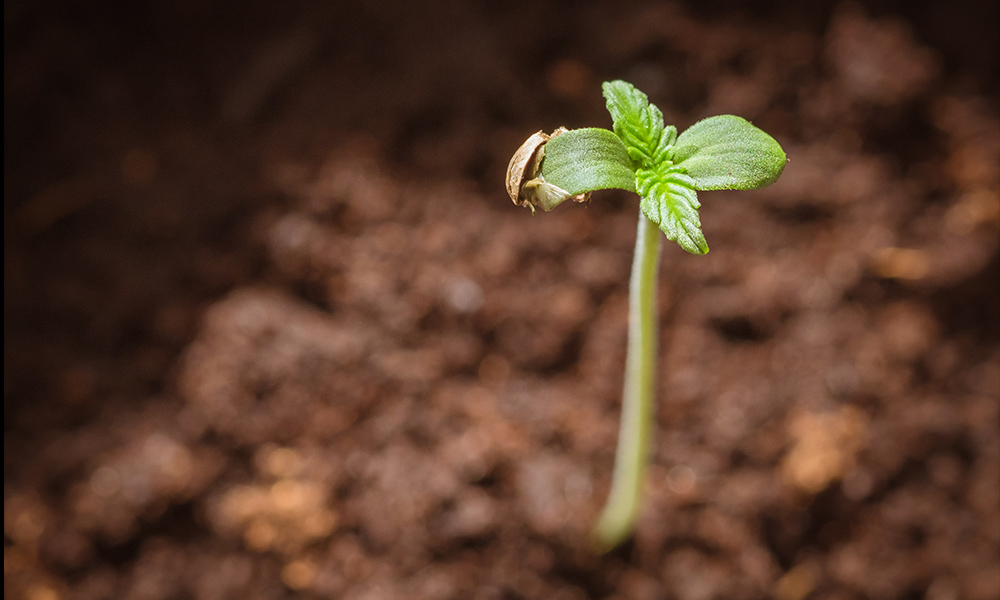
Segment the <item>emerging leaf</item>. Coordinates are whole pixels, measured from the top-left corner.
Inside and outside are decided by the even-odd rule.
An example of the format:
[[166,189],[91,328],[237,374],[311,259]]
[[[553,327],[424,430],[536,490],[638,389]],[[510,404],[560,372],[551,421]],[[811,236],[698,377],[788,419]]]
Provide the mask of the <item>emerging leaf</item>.
[[742,118],[732,115],[720,115],[697,122],[678,137],[673,152],[673,160],[693,179],[695,190],[753,189],[772,184],[780,175],[787,161],[786,156],[779,144],[769,135]]
[[699,203],[692,178],[682,172],[679,168],[666,164],[654,169],[640,169],[636,171],[637,191],[641,195],[640,208],[649,220],[657,224],[667,238],[679,244],[682,248],[690,253],[699,255],[707,253],[709,249],[701,229],[700,219],[698,213]]
[[670,160],[670,148],[676,138],[677,132],[673,126],[665,127],[662,112],[654,105],[650,104],[647,96],[627,82],[618,80],[604,83],[602,87],[608,110],[612,116],[614,132],[624,143],[632,160],[641,168],[651,168]]

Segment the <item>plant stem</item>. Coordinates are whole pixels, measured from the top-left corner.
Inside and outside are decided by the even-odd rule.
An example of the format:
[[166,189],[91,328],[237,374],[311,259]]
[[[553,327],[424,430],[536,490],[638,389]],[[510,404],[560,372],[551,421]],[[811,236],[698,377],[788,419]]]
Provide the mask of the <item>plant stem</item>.
[[661,234],[657,225],[647,219],[640,210],[629,291],[629,317],[626,367],[619,435],[611,488],[608,499],[591,534],[592,540],[602,552],[611,550],[631,535],[638,513],[640,493],[649,456],[654,420],[655,369],[657,360],[658,321],[657,316],[657,278],[661,241]]

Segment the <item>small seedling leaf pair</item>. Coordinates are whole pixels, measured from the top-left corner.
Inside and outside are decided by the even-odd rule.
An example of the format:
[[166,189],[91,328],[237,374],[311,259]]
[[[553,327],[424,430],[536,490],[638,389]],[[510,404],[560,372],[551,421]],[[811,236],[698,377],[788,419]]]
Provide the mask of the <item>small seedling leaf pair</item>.
[[568,199],[587,200],[591,191],[614,188],[637,192],[641,196],[640,207],[644,214],[661,229],[665,236],[692,254],[707,254],[708,246],[701,229],[697,191],[759,188],[774,182],[780,175],[786,163],[785,153],[773,138],[741,117],[726,115],[711,117],[698,122],[679,135],[675,126],[665,125],[662,113],[643,93],[627,82],[618,80],[604,83],[603,90],[608,110],[613,119],[613,132],[598,128],[567,130],[561,128],[549,136],[540,132],[535,134],[517,151],[508,171],[508,190],[515,203],[549,211]]
[[752,189],[770,184],[779,177],[786,163],[786,157],[780,146],[773,138],[744,119],[731,115],[714,116],[700,121],[679,135],[675,127],[665,125],[661,111],[649,101],[646,95],[627,82],[618,80],[604,83],[603,90],[608,109],[612,116],[614,133],[621,139],[634,163],[636,192],[641,196],[640,206],[647,218],[658,225],[666,237],[694,255],[708,253],[708,246],[701,229],[697,190]]

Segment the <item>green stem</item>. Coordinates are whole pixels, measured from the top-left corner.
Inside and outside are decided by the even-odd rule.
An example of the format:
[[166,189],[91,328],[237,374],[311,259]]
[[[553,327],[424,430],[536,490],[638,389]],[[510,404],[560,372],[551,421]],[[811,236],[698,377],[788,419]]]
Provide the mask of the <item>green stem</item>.
[[640,493],[649,456],[654,422],[654,400],[658,329],[657,318],[657,278],[661,241],[660,229],[640,211],[630,283],[629,318],[626,366],[619,437],[611,488],[608,499],[591,534],[593,541],[602,552],[613,549],[632,534],[638,512]]

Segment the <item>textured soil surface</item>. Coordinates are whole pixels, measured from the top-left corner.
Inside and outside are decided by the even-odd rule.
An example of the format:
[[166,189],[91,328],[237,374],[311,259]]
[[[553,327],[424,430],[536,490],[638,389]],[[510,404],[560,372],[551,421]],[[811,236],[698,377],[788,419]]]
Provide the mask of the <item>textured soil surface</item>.
[[[35,600],[344,598],[349,599],[1000,599],[1000,118],[996,3],[950,3],[770,3],[757,15],[723,3],[368,3],[258,4],[26,2],[5,3],[4,350],[4,597]],[[791,159],[779,183],[762,191],[703,193],[701,218],[712,253],[700,258],[666,244],[660,277],[661,352],[655,449],[635,539],[606,556],[591,552],[586,534],[607,493],[617,432],[636,197],[612,192],[535,217],[512,205],[502,186],[507,159],[538,128],[609,126],[599,82],[615,77],[633,81],[681,129],[710,114],[738,113],[777,137]]]

